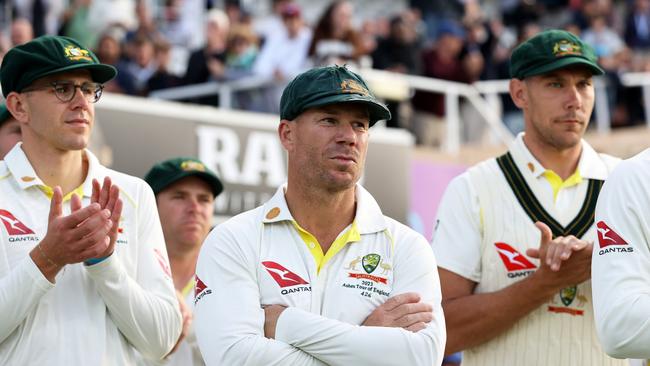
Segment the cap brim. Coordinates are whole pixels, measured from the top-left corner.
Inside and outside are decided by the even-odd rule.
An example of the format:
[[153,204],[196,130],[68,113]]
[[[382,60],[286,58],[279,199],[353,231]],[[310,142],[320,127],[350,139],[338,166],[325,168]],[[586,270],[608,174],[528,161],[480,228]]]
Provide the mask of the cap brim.
[[43,77],[59,73],[72,71],[79,70],[87,70],[90,72],[92,80],[99,83],[105,83],[113,79],[117,74],[117,70],[113,66],[105,64],[88,64],[80,63],[48,71],[44,73],[36,75],[33,80],[29,80],[29,81],[25,86],[29,85],[32,82]]
[[360,103],[365,105],[368,107],[370,127],[380,120],[389,120],[391,117],[391,113],[385,105],[377,102],[374,98],[362,96],[357,94],[337,94],[322,98],[307,104],[303,107],[303,111],[310,108],[321,107],[327,105],[339,103]]
[[182,174],[176,176],[160,185],[159,191],[153,193],[157,194],[176,182],[188,177],[195,176],[205,181],[210,187],[214,196],[217,197],[223,190],[223,186],[220,180],[214,176],[208,173],[197,170],[193,170],[191,171],[187,171]]
[[547,73],[553,71],[571,66],[578,66],[582,65],[590,69],[593,75],[602,75],[606,72],[596,64],[592,62],[579,57],[564,57],[553,62],[534,69],[523,77],[535,76]]

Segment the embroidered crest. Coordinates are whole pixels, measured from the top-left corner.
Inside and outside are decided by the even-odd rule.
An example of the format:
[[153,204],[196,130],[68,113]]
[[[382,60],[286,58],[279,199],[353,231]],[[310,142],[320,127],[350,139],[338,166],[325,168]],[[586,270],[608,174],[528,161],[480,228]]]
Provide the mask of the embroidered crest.
[[378,254],[373,253],[365,255],[362,259],[362,266],[365,271],[369,274],[373,272],[377,267],[380,263],[381,257],[379,254]]
[[582,55],[582,51],[580,46],[574,43],[572,43],[566,40],[563,40],[554,44],[553,50],[553,54],[557,57],[572,55]]
[[78,61],[82,60],[87,61],[93,61],[92,59],[89,55],[89,51],[80,48],[73,45],[69,45],[64,48],[64,50],[65,56],[70,60],[74,61]]
[[368,90],[355,80],[351,79],[349,79],[341,82],[340,86],[341,90],[341,92],[345,93],[358,94],[365,96],[369,96]]
[[205,172],[205,167],[202,163],[188,160],[181,163],[181,169],[185,171],[196,171]]

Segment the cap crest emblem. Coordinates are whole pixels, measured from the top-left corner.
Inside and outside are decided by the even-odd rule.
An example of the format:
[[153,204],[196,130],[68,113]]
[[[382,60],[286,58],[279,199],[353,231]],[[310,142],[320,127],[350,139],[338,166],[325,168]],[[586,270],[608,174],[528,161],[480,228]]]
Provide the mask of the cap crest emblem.
[[183,161],[180,166],[180,168],[184,171],[198,171],[205,172],[205,167],[202,163],[188,160],[189,161]]
[[364,96],[368,96],[369,94],[366,88],[363,87],[360,83],[355,80],[351,79],[346,79],[348,80],[343,80],[340,85],[341,93],[359,94]]
[[557,57],[572,55],[577,55],[582,56],[582,51],[580,46],[574,43],[572,43],[566,40],[563,40],[556,43],[553,47],[553,54]]
[[73,61],[85,60],[86,61],[93,61],[91,57],[89,55],[89,51],[80,48],[73,45],[69,45],[64,48],[65,56],[69,59]]

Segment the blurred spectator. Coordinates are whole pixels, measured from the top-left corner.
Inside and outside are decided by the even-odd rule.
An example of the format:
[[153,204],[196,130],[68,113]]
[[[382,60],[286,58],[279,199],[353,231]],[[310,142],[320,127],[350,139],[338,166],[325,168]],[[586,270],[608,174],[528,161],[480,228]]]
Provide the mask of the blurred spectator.
[[426,26],[426,39],[427,43],[432,42],[438,38],[437,30],[438,30],[440,22],[445,20],[460,21],[464,12],[464,2],[467,0],[409,0],[410,7],[418,10]]
[[418,42],[416,31],[412,24],[407,23],[402,15],[396,15],[390,21],[390,32],[388,37],[379,41],[377,48],[372,55],[373,63],[374,68],[403,73],[412,74],[418,74],[420,71],[420,46]]
[[272,11],[269,15],[257,18],[254,20],[253,25],[255,31],[261,39],[263,43],[272,38],[280,35],[285,32],[285,26],[283,21],[282,10],[286,5],[292,3],[292,0],[271,0]]
[[31,22],[25,18],[18,18],[12,21],[11,26],[10,39],[12,47],[26,43],[34,38],[34,34]]
[[70,6],[67,8],[62,17],[61,34],[75,39],[87,48],[94,49],[96,48],[97,39],[99,35],[96,30],[89,26],[88,24],[93,21],[89,18],[89,11],[92,0],[73,0]]
[[117,27],[109,29],[100,36],[97,43],[96,54],[100,62],[114,66],[119,71],[115,78],[104,85],[104,91],[117,93],[136,94],[136,89],[134,83],[134,79],[126,69],[126,61],[122,59],[122,51],[121,42],[124,37],[124,31],[120,28]]
[[634,0],[631,10],[626,21],[626,27],[624,35],[625,41],[632,49],[646,52],[650,51],[650,0]]
[[304,24],[301,14],[301,8],[296,4],[286,2],[280,12],[282,19],[283,31],[272,33],[263,45],[253,67],[254,74],[265,78],[276,80],[274,84],[264,88],[258,110],[274,113],[279,113],[280,98],[283,90],[287,83],[300,73],[307,69],[307,54],[312,34],[311,29]]
[[68,3],[66,0],[4,0],[13,4],[13,18],[26,18],[30,23],[35,37],[47,34],[56,34],[60,27],[60,20],[64,10]]
[[157,65],[157,69],[147,82],[147,94],[152,91],[162,89],[180,86],[182,81],[182,79],[168,71],[168,67],[171,55],[171,44],[162,38],[160,38],[154,41],[154,64]]
[[[483,69],[483,61],[480,52],[474,51],[463,53],[465,33],[458,23],[448,20],[440,23],[437,31],[438,37],[433,48],[425,50],[422,57],[423,75],[429,77],[458,82],[469,83],[476,81]],[[416,111],[413,121],[413,130],[417,143],[428,145],[440,145],[444,134],[445,98],[442,94],[418,91],[413,98],[413,105]]]
[[135,95],[144,95],[146,92],[146,88],[149,78],[159,69],[154,58],[154,41],[147,34],[139,33],[134,36],[132,40],[130,40],[132,53],[131,57],[119,71],[124,72],[126,71],[133,79],[135,90]]
[[616,56],[620,52],[626,47],[625,43],[617,33],[608,26],[605,15],[596,15],[591,18],[589,27],[583,32],[581,37],[583,41],[591,45],[599,58],[599,64],[607,71],[612,72],[616,70],[618,66]]
[[[410,74],[419,74],[421,69],[421,60],[420,56],[421,52],[420,45],[417,38],[417,34],[413,24],[406,21],[405,16],[400,14],[392,18],[390,22],[390,31],[388,37],[379,41],[377,48],[372,54],[373,64],[373,68],[386,70],[394,72]],[[398,101],[388,101],[387,106],[391,113],[391,118],[387,123],[387,127],[400,127],[401,115]]]
[[89,31],[98,33],[99,34],[103,33],[106,29],[117,26],[127,30],[132,31],[139,26],[139,21],[136,13],[137,9],[137,1],[146,1],[144,0],[92,0],[89,10],[88,18],[92,20],[89,24]]
[[178,47],[186,50],[186,58],[190,51],[197,49],[204,43],[203,24],[197,20],[205,18],[205,1],[201,0],[165,0],[160,19],[157,25],[160,32],[171,44],[173,48]]
[[349,1],[341,0],[334,0],[326,9],[317,24],[309,51],[309,55],[312,59],[314,66],[319,66],[336,64],[340,65],[345,64],[353,64],[357,66],[369,66],[367,61],[361,60],[367,55],[369,50],[364,47],[363,39],[358,31],[354,29],[352,24],[353,6]]
[[[499,57],[498,62],[495,63],[496,79],[504,80],[511,78],[510,71],[510,56],[514,48],[521,43],[532,37],[541,31],[541,27],[536,22],[532,22],[523,25],[519,30],[517,37],[513,43],[500,43],[497,48]],[[508,92],[501,94],[502,110],[502,118],[506,127],[515,135],[524,130],[524,120],[522,111],[515,105]]]
[[486,20],[483,11],[477,4],[467,7],[467,11],[462,20],[464,26],[466,31],[466,49],[472,51],[479,51],[484,61],[483,71],[480,78],[485,79],[494,77],[495,73],[493,61],[494,52],[497,46],[498,40],[493,29],[497,29],[497,32],[501,30],[502,25],[498,19],[494,19],[490,21]]
[[[224,78],[227,80],[234,80],[244,78],[252,75],[252,68],[258,53],[258,39],[252,28],[249,24],[240,23],[231,28],[229,36],[227,53],[226,57]],[[237,91],[234,95],[235,108],[250,110],[255,100],[260,93],[256,90],[246,90],[244,91]]]
[[[184,78],[184,84],[195,84],[202,83],[212,80],[223,80],[225,73],[225,66],[227,47],[227,43],[230,26],[230,22],[227,16],[222,10],[217,9],[213,9],[208,12],[206,19],[206,45],[201,49],[194,51],[190,56]],[[218,96],[198,98],[195,102],[205,104],[218,105]]]

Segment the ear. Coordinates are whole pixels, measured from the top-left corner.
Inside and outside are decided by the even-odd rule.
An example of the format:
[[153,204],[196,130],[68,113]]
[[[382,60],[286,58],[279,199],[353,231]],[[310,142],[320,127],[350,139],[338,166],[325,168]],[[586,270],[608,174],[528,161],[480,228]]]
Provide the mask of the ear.
[[524,109],[527,105],[527,96],[525,82],[521,80],[514,78],[510,80],[509,89],[510,95],[515,105],[520,109]]
[[296,122],[284,119],[279,122],[278,131],[279,138],[283,146],[287,151],[291,151],[294,144],[294,131]]
[[28,106],[25,101],[23,96],[15,92],[11,92],[7,97],[6,102],[6,106],[9,111],[13,117],[21,123],[25,123],[29,122],[29,110]]

